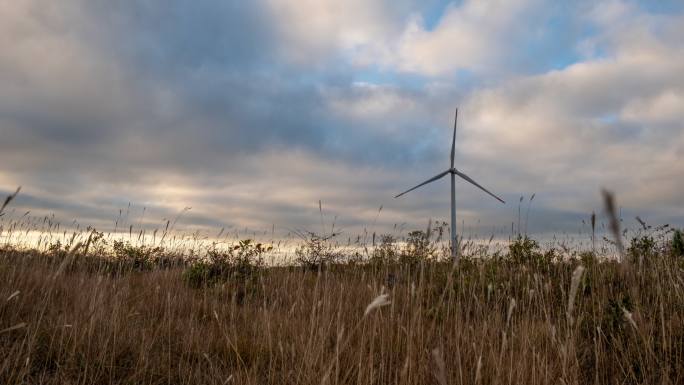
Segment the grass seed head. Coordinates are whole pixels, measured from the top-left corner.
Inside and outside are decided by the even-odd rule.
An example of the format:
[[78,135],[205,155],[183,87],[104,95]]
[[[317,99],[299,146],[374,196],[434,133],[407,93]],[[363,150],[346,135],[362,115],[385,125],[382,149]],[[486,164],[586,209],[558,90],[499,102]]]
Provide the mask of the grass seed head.
[[580,264],[574,271],[572,275],[571,284],[568,300],[567,313],[567,317],[570,327],[573,323],[573,319],[572,315],[574,307],[574,303],[577,291],[585,268]]
[[637,328],[636,322],[634,321],[632,313],[625,308],[623,307],[621,307],[625,320],[636,330]]
[[19,295],[20,293],[20,291],[18,290],[14,292],[7,298],[7,300],[8,302]]
[[436,348],[432,350],[432,355],[438,369],[434,373],[438,381],[439,385],[447,385],[447,380],[445,362],[440,348]]
[[364,317],[368,315],[369,313],[375,309],[391,304],[391,301],[387,298],[389,298],[389,294],[382,294],[378,296],[367,306],[367,307],[364,313]]
[[20,323],[2,330],[0,330],[0,334],[2,334],[7,333],[12,331],[21,329],[26,327],[27,325],[27,323],[23,322]]
[[508,309],[507,314],[507,318],[506,325],[509,326],[510,326],[510,322],[512,315],[514,309],[516,305],[516,301],[515,298],[511,298]]

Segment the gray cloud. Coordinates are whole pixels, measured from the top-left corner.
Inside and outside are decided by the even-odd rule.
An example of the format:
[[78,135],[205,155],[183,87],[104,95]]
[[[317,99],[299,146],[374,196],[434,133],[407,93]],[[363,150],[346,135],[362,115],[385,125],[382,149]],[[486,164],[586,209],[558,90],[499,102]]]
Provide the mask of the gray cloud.
[[[571,10],[574,18],[550,36],[573,35],[557,47],[538,36],[558,10],[540,12],[539,23],[508,36],[505,44],[489,34],[482,50],[495,50],[517,42],[524,48],[509,69],[498,55],[477,56],[496,83],[474,74],[459,74],[465,65],[459,58],[440,64],[438,71],[425,63],[411,66],[412,76],[382,51],[402,44],[402,32],[420,9],[408,2],[386,14],[386,3],[362,3],[341,12],[329,23],[311,25],[319,34],[307,34],[307,15],[331,15],[327,3],[307,9],[297,2],[271,1],[244,3],[155,1],[135,4],[73,0],[47,6],[31,1],[9,4],[0,15],[0,146],[0,186],[25,185],[26,197],[16,205],[106,225],[129,200],[161,219],[192,205],[186,223],[202,227],[302,228],[319,226],[317,200],[323,200],[326,214],[353,233],[373,224],[380,204],[385,206],[375,226],[388,229],[398,222],[421,227],[428,218],[446,218],[448,185],[440,182],[398,202],[392,195],[446,168],[454,103],[461,103],[458,144],[458,167],[513,202],[522,193],[537,192],[533,230],[572,228],[586,213],[600,208],[599,188],[613,187],[627,207],[660,220],[677,220],[684,176],[677,164],[684,150],[682,119],[684,49],[676,36],[681,36],[681,12],[664,15],[634,6],[601,9],[583,5]],[[500,207],[463,182],[458,184],[459,217],[478,229],[505,228],[517,219],[517,206]],[[467,11],[452,5],[438,27],[422,31],[426,41],[450,42],[430,34],[458,34]],[[587,16],[597,33],[580,37],[578,27]],[[468,34],[486,26],[468,21]],[[541,60],[533,65],[527,62],[538,53]]]

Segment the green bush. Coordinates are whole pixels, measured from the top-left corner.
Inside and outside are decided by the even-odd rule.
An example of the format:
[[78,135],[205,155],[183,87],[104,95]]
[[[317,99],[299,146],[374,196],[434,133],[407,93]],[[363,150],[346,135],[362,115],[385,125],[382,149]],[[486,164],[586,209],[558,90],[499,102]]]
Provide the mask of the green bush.
[[651,260],[657,255],[657,251],[655,239],[649,234],[644,235],[643,234],[635,236],[631,240],[630,245],[627,250],[628,259],[633,263],[637,263]]
[[342,255],[331,246],[329,241],[338,234],[334,233],[328,236],[321,236],[313,232],[302,234],[303,244],[295,250],[296,259],[296,263],[305,268],[312,270],[321,270],[326,266],[337,262],[342,259]]
[[127,241],[114,241],[113,246],[114,259],[124,267],[137,271],[146,271],[150,270],[154,267],[155,262],[163,251],[164,248],[141,245],[143,246],[136,246]]
[[579,254],[579,258],[583,266],[587,267],[591,267],[596,265],[598,263],[598,259],[596,253],[592,251],[584,251],[580,253]]
[[550,260],[556,254],[553,250],[548,253],[543,253],[540,251],[540,247],[537,241],[526,236],[519,235],[514,241],[509,244],[509,258],[513,263],[540,265],[551,261]]
[[47,254],[53,257],[62,258],[66,257],[70,247],[68,244],[62,244],[62,242],[58,240],[58,241],[49,244],[47,250]]
[[183,273],[182,277],[185,282],[191,287],[195,288],[199,288],[204,286],[208,286],[210,282],[213,283],[215,282],[219,275],[212,273],[212,265],[208,263],[203,261],[199,261],[189,266]]
[[380,236],[380,244],[374,249],[368,262],[372,265],[376,266],[387,265],[398,262],[399,252],[396,245],[396,240],[394,236],[387,234]]
[[437,248],[430,238],[430,232],[421,231],[420,229],[409,233],[406,244],[399,257],[399,262],[403,264],[416,264],[429,259],[436,259],[437,255]]
[[[628,259],[633,263],[651,262],[653,259],[661,257],[671,252],[675,256],[680,255],[684,255],[684,244],[682,241],[682,236],[680,231],[671,229],[668,223],[654,227],[645,224],[638,216],[637,218],[642,227],[631,240],[627,252]],[[674,232],[670,240],[670,232]]]
[[211,286],[217,283],[232,280],[239,282],[244,282],[252,278],[260,271],[264,264],[263,259],[263,253],[273,250],[271,246],[266,247],[260,243],[254,243],[251,239],[238,241],[238,243],[224,250],[216,248],[216,243],[208,251],[205,259],[198,260],[193,263],[184,271],[183,276],[184,281],[190,286],[195,288]]

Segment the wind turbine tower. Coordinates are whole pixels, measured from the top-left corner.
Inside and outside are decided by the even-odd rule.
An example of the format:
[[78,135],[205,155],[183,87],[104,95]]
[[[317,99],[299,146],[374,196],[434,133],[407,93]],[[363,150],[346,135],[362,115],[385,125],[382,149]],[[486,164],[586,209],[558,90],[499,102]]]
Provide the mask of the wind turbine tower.
[[459,248],[456,229],[455,189],[455,177],[458,176],[472,184],[499,201],[505,203],[503,200],[483,187],[471,178],[454,167],[455,151],[455,144],[458,109],[456,109],[450,159],[450,168],[420,184],[395,196],[397,198],[424,185],[425,185],[440,179],[448,174],[451,176],[451,246],[451,255],[454,260],[454,263],[458,263],[459,259]]

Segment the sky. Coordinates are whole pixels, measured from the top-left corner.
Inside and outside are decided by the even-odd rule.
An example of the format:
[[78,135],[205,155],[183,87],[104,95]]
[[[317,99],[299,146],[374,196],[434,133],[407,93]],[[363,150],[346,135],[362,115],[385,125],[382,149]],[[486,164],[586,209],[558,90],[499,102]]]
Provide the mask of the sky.
[[455,166],[507,201],[505,206],[463,181],[457,181],[458,222],[479,235],[508,230],[517,221],[520,196],[524,196],[523,213],[531,206],[528,226],[530,233],[577,233],[593,211],[602,212],[601,188],[614,191],[627,224],[637,215],[652,224],[684,225],[684,11],[683,2],[490,0],[452,2],[432,0],[310,0],[198,1],[0,0],[0,193],[7,194],[22,186],[11,215],[54,215],[61,220],[111,230],[121,209],[131,211],[138,225],[156,226],[187,208],[179,222],[190,229],[319,230],[333,225],[352,236],[368,229],[379,232],[400,228],[424,228],[428,220],[449,220],[449,187],[448,177],[394,200],[394,195],[448,168],[455,107],[459,109]]

